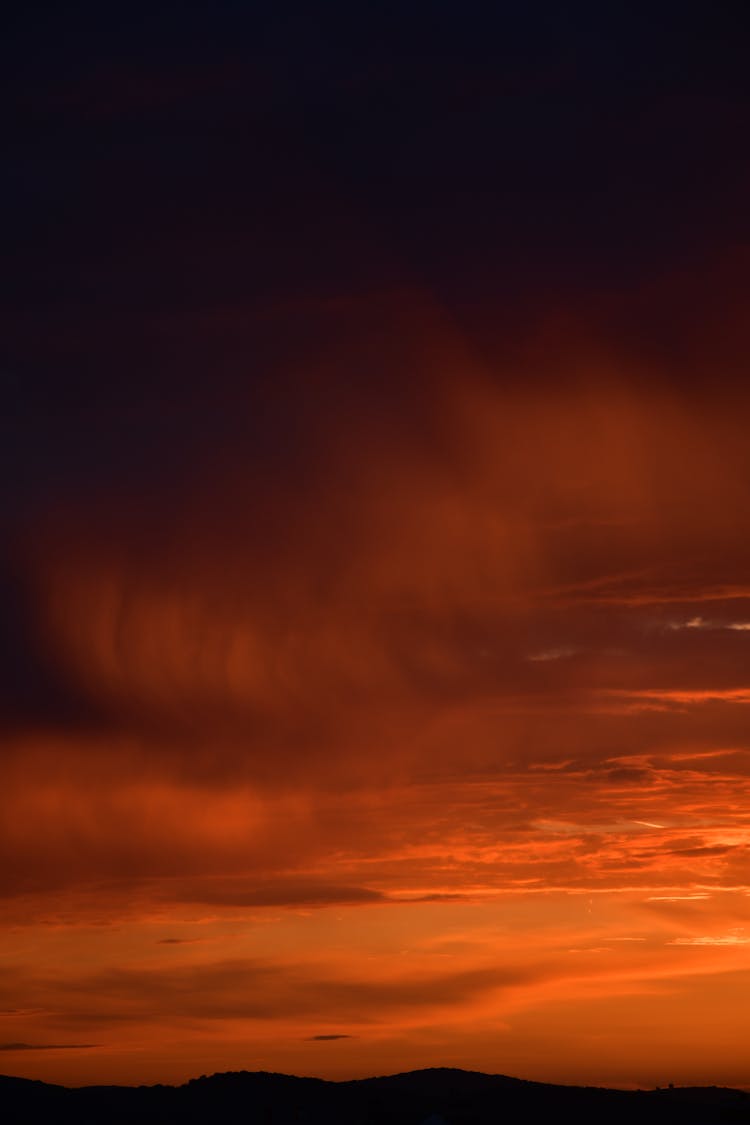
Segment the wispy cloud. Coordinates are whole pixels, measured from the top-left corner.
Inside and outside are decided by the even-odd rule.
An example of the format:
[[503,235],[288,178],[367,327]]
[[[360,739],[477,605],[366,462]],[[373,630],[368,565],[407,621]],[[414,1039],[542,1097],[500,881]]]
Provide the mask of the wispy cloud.
[[683,621],[674,621],[669,623],[668,628],[673,631],[686,630],[720,631],[721,630],[741,632],[750,631],[750,621],[727,621],[706,619],[698,615]]
[[36,1043],[14,1042],[9,1042],[5,1043],[0,1043],[0,1051],[6,1052],[27,1051],[66,1050],[92,1049],[98,1047],[98,1044],[88,1043]]
[[686,937],[675,938],[666,943],[669,945],[692,946],[741,946],[750,944],[750,936],[746,936],[740,931],[722,935],[717,935]]
[[307,1041],[311,1041],[324,1042],[356,1038],[349,1034],[318,1034],[307,1037]]
[[568,659],[575,655],[580,650],[571,646],[561,646],[542,650],[529,654],[527,660],[534,662],[549,662]]

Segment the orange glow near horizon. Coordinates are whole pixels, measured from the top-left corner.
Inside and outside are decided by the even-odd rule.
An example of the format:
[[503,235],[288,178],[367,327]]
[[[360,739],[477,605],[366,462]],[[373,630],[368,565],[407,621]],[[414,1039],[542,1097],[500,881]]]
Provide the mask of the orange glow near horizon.
[[745,1045],[750,1004],[750,618],[747,395],[739,390],[721,399],[574,340],[560,375],[487,372],[438,315],[418,306],[393,385],[419,362],[415,401],[381,412],[349,386],[348,371],[305,388],[312,453],[287,479],[258,459],[240,435],[185,472],[171,497],[88,499],[44,520],[18,549],[34,595],[35,644],[74,702],[75,718],[42,718],[7,731],[0,771],[0,836],[14,863],[2,872],[1,1071],[66,1083],[179,1081],[214,1070],[262,1069],[339,1078],[445,1065],[558,1082],[640,1086],[672,1083],[750,1085]]

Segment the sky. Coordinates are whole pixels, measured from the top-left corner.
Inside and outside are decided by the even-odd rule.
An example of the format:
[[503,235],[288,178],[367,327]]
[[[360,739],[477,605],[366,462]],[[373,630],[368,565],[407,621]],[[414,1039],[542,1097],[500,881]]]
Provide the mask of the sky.
[[2,50],[4,158],[0,458],[0,1071],[68,1084],[170,1082],[233,1068],[345,1078],[453,1065],[545,1081],[625,1086],[750,1083],[746,1048],[750,1005],[750,387],[747,380],[748,209],[746,14],[723,2],[674,18],[631,5],[251,5],[227,3],[129,8],[73,6],[14,16]]

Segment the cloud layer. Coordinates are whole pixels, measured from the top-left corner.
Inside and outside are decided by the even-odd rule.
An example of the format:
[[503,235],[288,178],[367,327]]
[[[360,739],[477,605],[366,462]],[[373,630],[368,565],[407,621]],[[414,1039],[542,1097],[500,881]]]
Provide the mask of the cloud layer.
[[223,12],[210,35],[186,10],[177,21],[89,27],[60,51],[56,16],[17,25],[6,61],[15,118],[8,132],[9,293],[2,334],[0,648],[0,1043],[17,1072],[64,1081],[165,1081],[239,1067],[346,1076],[443,1063],[564,1081],[744,1083],[750,828],[750,585],[746,205],[750,176],[736,144],[747,111],[747,64],[724,20],[624,26],[611,13],[584,34],[520,11],[486,37],[435,11],[428,25],[400,9],[397,30],[319,17]]

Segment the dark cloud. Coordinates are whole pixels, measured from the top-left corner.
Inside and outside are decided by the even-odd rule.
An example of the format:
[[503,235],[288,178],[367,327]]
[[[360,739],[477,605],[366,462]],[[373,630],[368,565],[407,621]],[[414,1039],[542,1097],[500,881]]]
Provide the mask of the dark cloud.
[[611,782],[618,783],[647,783],[653,780],[653,775],[651,770],[623,767],[613,770],[609,770],[606,774],[606,779]]
[[307,1041],[330,1041],[357,1038],[348,1034],[317,1034],[319,1035],[310,1036]]
[[401,899],[398,901],[403,901],[415,903],[444,902],[466,901],[472,897],[469,893],[463,893],[435,892]]
[[305,882],[280,877],[259,885],[242,886],[243,880],[229,882],[218,877],[201,884],[186,884],[182,890],[175,888],[179,901],[243,907],[290,906],[315,906],[383,903],[388,901],[388,896],[378,891],[368,888],[313,881]]
[[48,1043],[36,1044],[32,1044],[20,1042],[10,1042],[8,1043],[0,1043],[0,1051],[12,1052],[19,1051],[54,1050],[81,1049],[91,1049],[96,1048],[99,1044],[83,1043],[74,1043],[52,1044]]
[[66,670],[50,654],[44,639],[43,613],[40,614],[39,593],[20,559],[11,562],[10,554],[0,566],[0,726],[7,732],[46,729],[83,729],[99,723],[101,718],[97,704],[68,677]]

